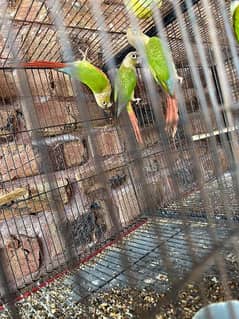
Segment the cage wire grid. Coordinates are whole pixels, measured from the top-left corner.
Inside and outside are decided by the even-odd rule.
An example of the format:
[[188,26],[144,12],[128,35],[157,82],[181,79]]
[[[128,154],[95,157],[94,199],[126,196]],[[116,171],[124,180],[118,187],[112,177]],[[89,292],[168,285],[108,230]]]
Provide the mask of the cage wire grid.
[[[230,1],[210,0],[163,1],[161,8],[153,11],[153,17],[139,21],[125,6],[124,1],[39,1],[33,0],[5,1],[1,2],[0,155],[1,201],[1,240],[0,285],[2,306],[0,318],[191,318],[200,307],[214,301],[238,298],[238,140],[238,48],[231,28]],[[150,36],[159,34],[168,55],[175,63],[178,74],[183,77],[182,85],[177,85],[176,94],[179,105],[180,119],[176,136],[173,141],[166,133],[164,117],[165,97],[161,89],[154,83],[148,67],[144,49],[138,47],[143,63],[137,70],[138,81],[135,95],[141,98],[139,105],[134,105],[144,142],[143,147],[137,144],[127,117],[124,113],[118,121],[98,108],[88,89],[72,78],[53,69],[20,67],[21,61],[47,60],[52,61],[72,61],[83,58],[81,52],[89,48],[88,57],[91,62],[104,70],[114,80],[114,71],[127,53],[133,50],[127,43],[126,31],[129,26],[139,28]]]

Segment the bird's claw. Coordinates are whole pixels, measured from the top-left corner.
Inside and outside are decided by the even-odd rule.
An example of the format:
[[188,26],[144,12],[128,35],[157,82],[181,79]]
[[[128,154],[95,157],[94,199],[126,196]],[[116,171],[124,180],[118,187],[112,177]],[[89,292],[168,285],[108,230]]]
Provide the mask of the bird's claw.
[[134,98],[133,101],[134,102],[138,105],[141,101],[141,98]]
[[87,47],[85,51],[84,51],[79,48],[78,47],[78,51],[82,54],[83,60],[87,60],[87,56],[89,51],[89,46],[88,49]]
[[183,82],[183,77],[178,76],[178,80],[180,84],[181,86]]

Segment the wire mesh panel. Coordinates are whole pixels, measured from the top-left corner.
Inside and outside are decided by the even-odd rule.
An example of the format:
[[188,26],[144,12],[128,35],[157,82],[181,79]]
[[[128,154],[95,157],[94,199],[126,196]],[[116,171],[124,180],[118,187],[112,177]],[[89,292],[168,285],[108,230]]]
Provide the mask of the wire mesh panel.
[[[0,268],[1,318],[192,318],[200,308],[210,303],[238,298],[238,192],[239,186],[238,163],[238,44],[234,33],[229,1],[218,0],[152,1],[147,0],[129,1],[80,1],[43,1],[33,0],[7,1],[1,0],[0,74]],[[130,91],[123,102],[118,98],[126,85]],[[229,303],[230,318],[237,318],[236,308]],[[214,319],[213,311],[205,310],[208,318]],[[123,73],[123,81],[119,86],[119,78],[126,69],[130,74]],[[135,88],[131,88],[131,77],[132,71]]]

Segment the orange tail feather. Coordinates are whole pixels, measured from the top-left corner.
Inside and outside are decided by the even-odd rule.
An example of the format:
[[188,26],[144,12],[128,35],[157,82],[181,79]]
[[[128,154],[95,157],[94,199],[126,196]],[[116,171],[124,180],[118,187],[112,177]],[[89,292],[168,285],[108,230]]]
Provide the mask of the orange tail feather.
[[133,128],[136,139],[138,143],[143,144],[143,141],[142,136],[140,132],[139,126],[138,125],[138,121],[134,111],[132,107],[130,101],[127,107],[127,110],[129,117],[131,123]]
[[178,113],[178,107],[176,99],[174,97],[168,96],[167,99],[166,119],[166,129],[168,133],[171,133],[172,137],[174,137],[177,131],[177,126],[179,118]]
[[166,104],[166,113],[165,117],[166,127],[169,126],[172,118],[172,101],[170,96],[168,96],[166,102],[167,106]]
[[55,69],[67,67],[65,63],[58,62],[44,61],[32,61],[30,62],[21,63],[20,66],[26,68],[50,68]]

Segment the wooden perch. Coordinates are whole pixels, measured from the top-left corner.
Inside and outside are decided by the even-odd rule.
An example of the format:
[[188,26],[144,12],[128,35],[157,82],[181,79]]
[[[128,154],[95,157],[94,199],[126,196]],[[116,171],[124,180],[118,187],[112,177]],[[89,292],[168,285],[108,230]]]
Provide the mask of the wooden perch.
[[[15,216],[27,214],[35,214],[44,211],[51,210],[50,194],[51,190],[48,183],[44,182],[40,182],[42,183],[34,184],[32,183],[23,188],[17,188],[13,191],[8,192],[3,191],[7,193],[2,195],[0,190],[0,208],[2,208],[3,214],[0,214],[0,220],[11,218],[13,214]],[[57,179],[57,184],[56,195],[63,204],[67,204],[71,197],[71,185],[67,179]]]
[[16,188],[16,189],[5,194],[0,195],[0,209],[3,206],[8,205],[13,203],[17,200],[22,197],[24,198],[27,194],[28,196],[28,189],[26,188]]

